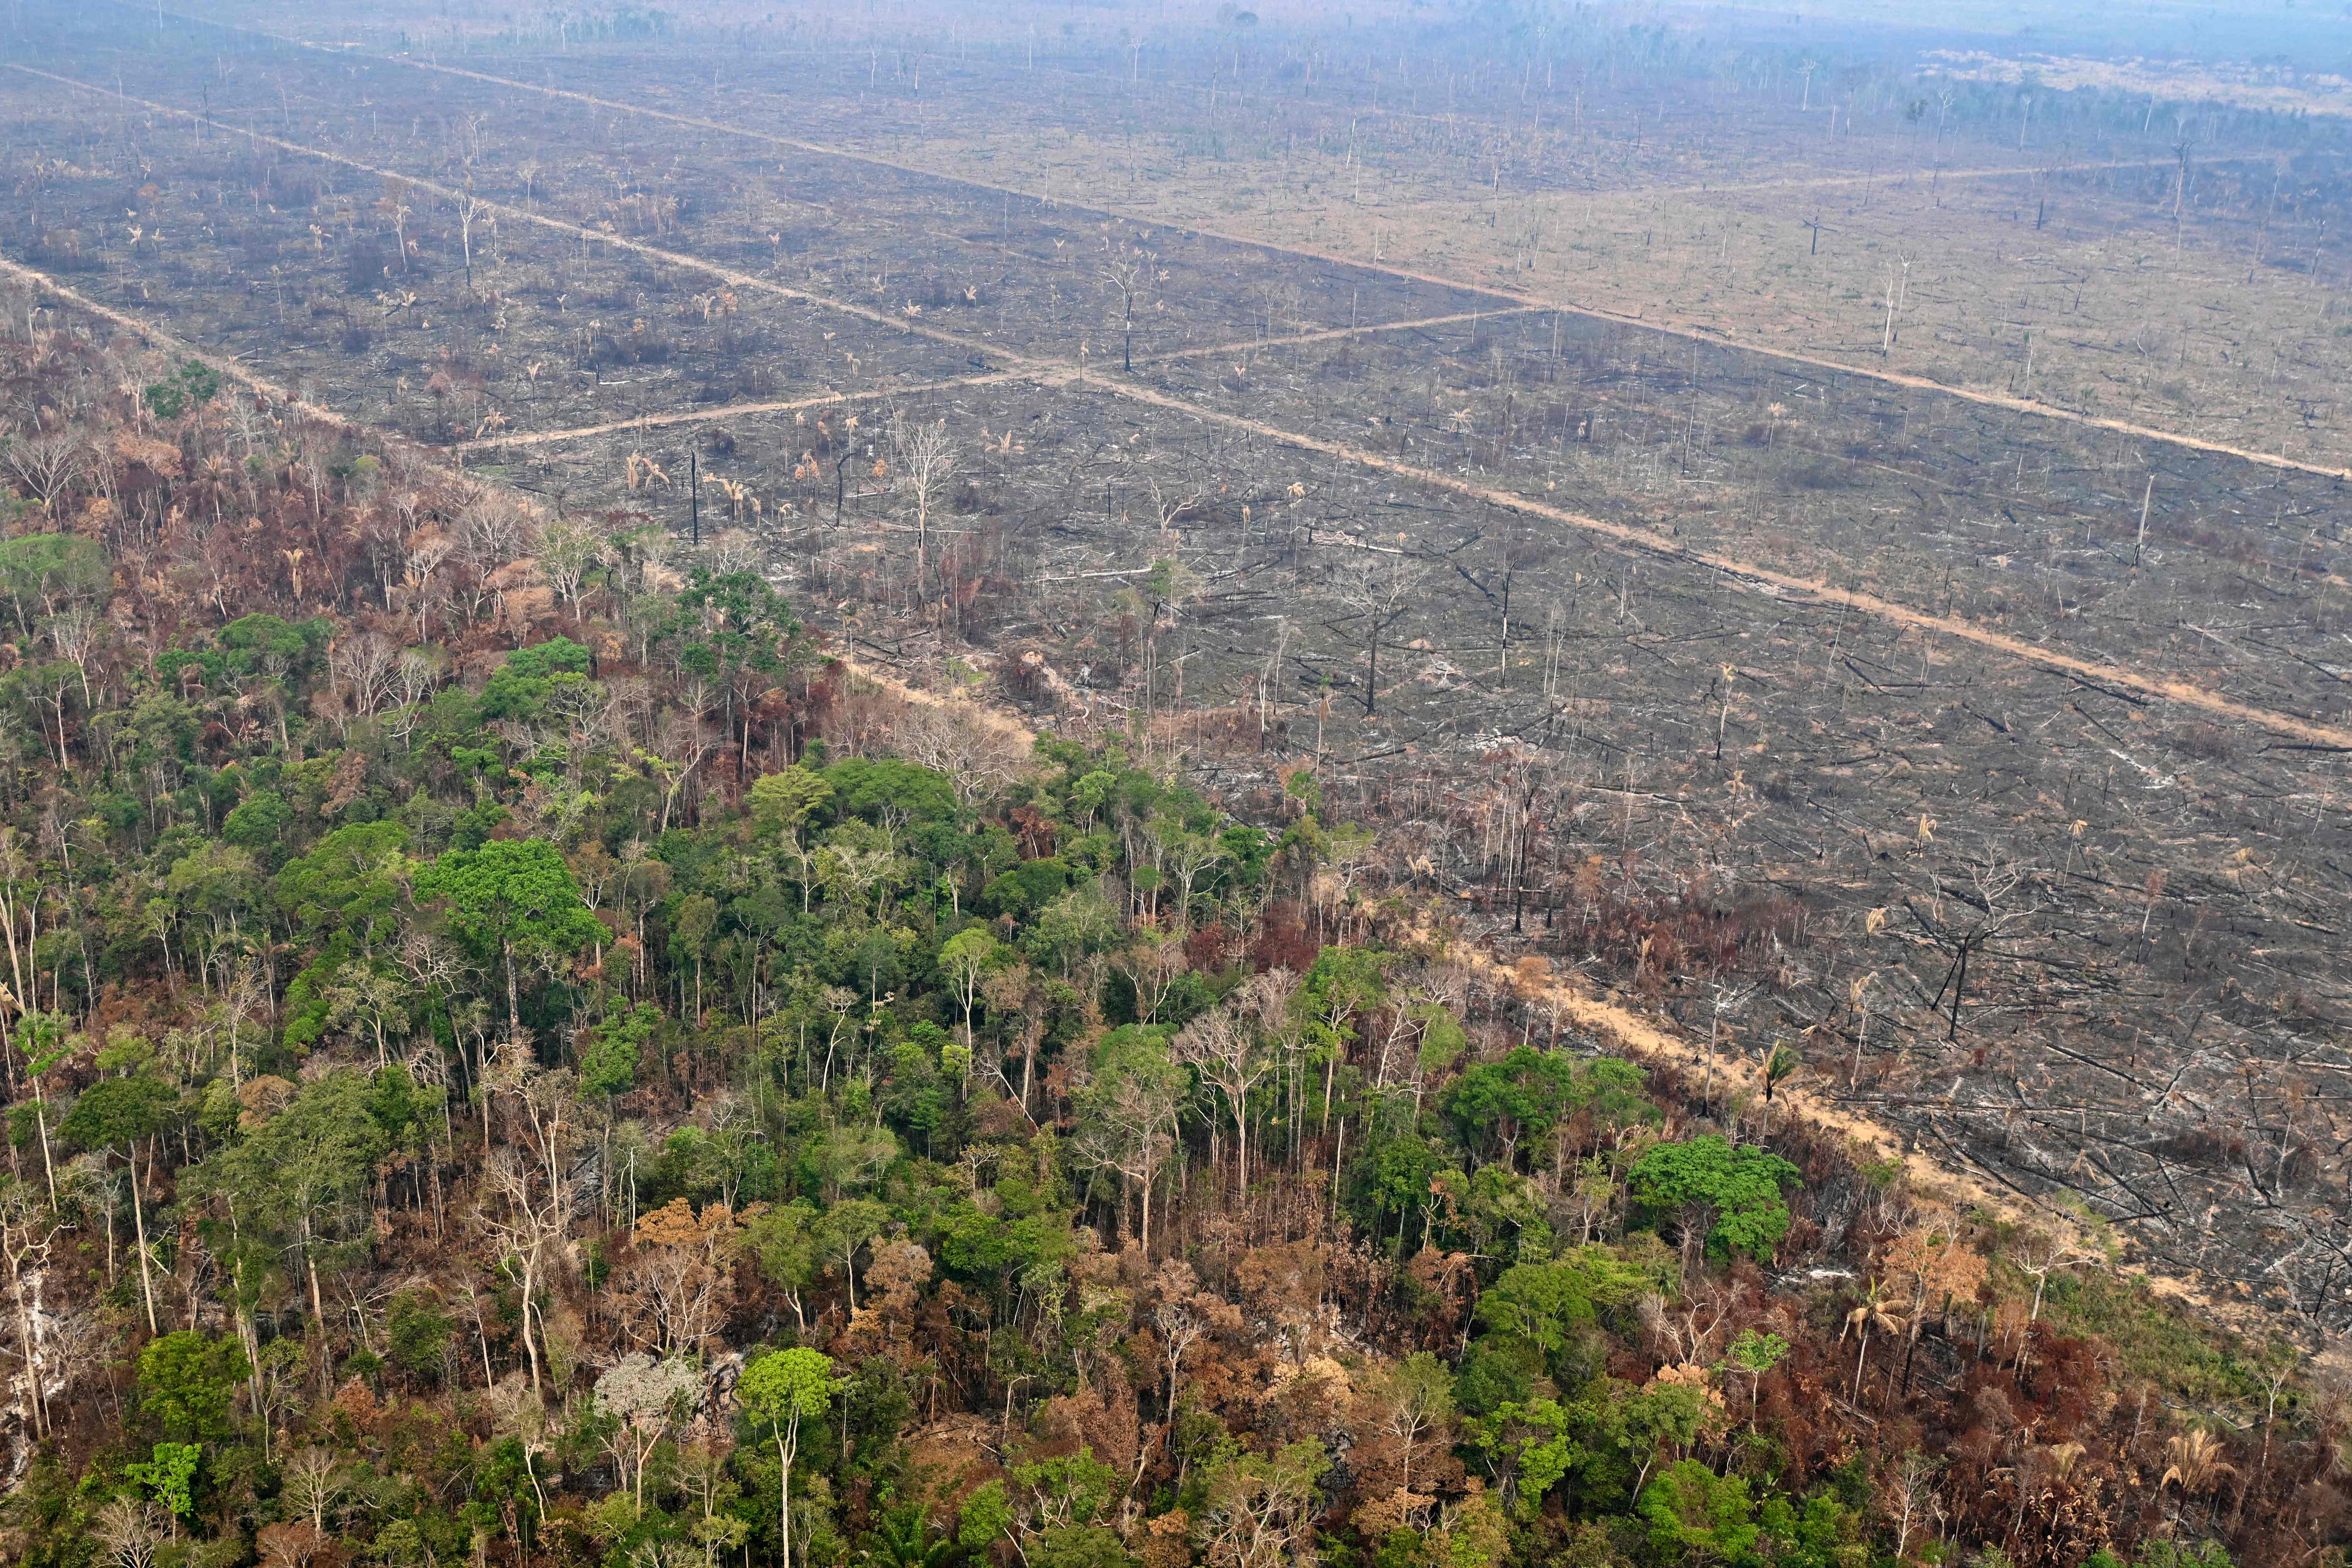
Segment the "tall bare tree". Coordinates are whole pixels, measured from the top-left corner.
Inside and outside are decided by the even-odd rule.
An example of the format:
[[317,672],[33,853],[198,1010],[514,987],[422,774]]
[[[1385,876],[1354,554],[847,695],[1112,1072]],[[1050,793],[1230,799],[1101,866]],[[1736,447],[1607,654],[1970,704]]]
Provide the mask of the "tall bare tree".
[[1381,641],[1409,607],[1412,595],[1426,575],[1425,566],[1411,557],[1380,551],[1367,551],[1347,584],[1343,595],[1358,624],[1365,650],[1366,670],[1363,701],[1365,717],[1376,717],[1379,693],[1378,655]]
[[501,1252],[501,1264],[520,1289],[521,1319],[519,1326],[534,1391],[541,1390],[544,1326],[537,1301],[562,1247],[572,1201],[568,1180],[559,1173],[550,1181],[547,1171],[512,1147],[495,1150],[484,1172],[485,1199],[478,1211],[479,1223]]
[[1297,985],[1296,977],[1277,969],[1252,978],[1239,990],[1237,1005],[1213,1009],[1198,1016],[1175,1037],[1172,1050],[1178,1061],[1192,1068],[1200,1082],[1224,1097],[1234,1123],[1238,1184],[1245,1193],[1248,1182],[1247,1148],[1248,1099],[1251,1092],[1277,1068],[1277,1055],[1265,1043],[1263,1019],[1280,1016]]
[[89,458],[89,442],[79,431],[71,430],[0,442],[0,460],[36,500],[48,506],[80,477]]
[[471,235],[476,223],[490,211],[489,205],[470,191],[458,193],[455,204],[458,221],[465,275],[467,287],[471,289]]
[[959,453],[942,421],[923,422],[898,411],[892,415],[888,433],[896,487],[913,512],[919,542],[914,587],[918,603],[925,598],[929,566],[929,521],[931,512],[942,501],[954,475]]
[[1134,250],[1122,255],[1114,255],[1099,268],[1102,285],[1109,302],[1112,321],[1122,336],[1122,369],[1132,373],[1132,347],[1136,312],[1150,303],[1151,289],[1160,275],[1156,257],[1147,251]]

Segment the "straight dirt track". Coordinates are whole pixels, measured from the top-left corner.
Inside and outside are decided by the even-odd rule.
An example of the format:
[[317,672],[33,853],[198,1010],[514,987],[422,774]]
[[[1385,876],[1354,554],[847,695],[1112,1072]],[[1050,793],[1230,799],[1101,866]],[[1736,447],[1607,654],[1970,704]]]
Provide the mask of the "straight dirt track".
[[[588,426],[479,437],[454,443],[449,450],[467,452],[551,445],[635,429],[664,428],[698,424],[728,416],[793,412],[885,397],[908,396],[1032,379],[1024,372],[993,372],[888,388],[886,392],[839,391],[794,400],[733,403],[658,415],[644,415]],[[1194,359],[1248,354],[1263,349],[1332,342],[1402,330],[1458,324],[1478,316],[1489,321],[1517,311],[1468,312],[1233,342],[1137,356],[1136,364],[1154,365]]]

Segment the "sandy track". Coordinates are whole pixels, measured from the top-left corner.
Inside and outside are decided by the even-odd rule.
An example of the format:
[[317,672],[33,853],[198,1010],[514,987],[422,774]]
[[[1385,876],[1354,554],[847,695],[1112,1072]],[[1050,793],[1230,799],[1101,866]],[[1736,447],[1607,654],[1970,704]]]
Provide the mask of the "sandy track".
[[1403,478],[1423,484],[1593,533],[1630,548],[1707,568],[1775,590],[1841,605],[1895,624],[1979,647],[2013,660],[2205,710],[2216,716],[2253,724],[2314,745],[2352,751],[2352,731],[2236,701],[2186,681],[2147,675],[2049,649],[1958,618],[1938,616],[1719,552],[1692,549],[1669,535],[1562,509],[1507,490],[1490,488],[1357,448],[1204,407],[1148,389],[1080,372],[1076,383]]
[[[1902,1132],[1826,1094],[1786,1081],[1773,1090],[1784,1123],[1807,1123],[1842,1137],[1855,1154],[1899,1163],[1916,1192],[1958,1207],[2055,1234],[2087,1257],[2105,1257],[2104,1238],[2085,1230],[2074,1215],[2032,1203],[2014,1189],[1921,1152]],[[1598,995],[1573,975],[1559,975],[1546,960],[1539,973],[1507,965],[1484,948],[1438,935],[1426,911],[1411,923],[1413,940],[1528,1005],[1550,1010],[1563,1022],[1645,1068],[1686,1071],[1700,1060],[1700,1047],[1669,1022],[1624,1004],[1614,992]],[[2217,1298],[2192,1281],[2126,1263],[2116,1272],[2146,1282],[2151,1292],[2197,1311],[2231,1331],[2260,1342],[2277,1332],[2277,1318],[2257,1303]],[[992,705],[941,696],[845,652],[833,655],[856,678],[920,707],[962,709],[1024,748],[1034,748],[1037,732],[1019,716]],[[1757,1064],[1737,1052],[1718,1055],[1717,1068],[1727,1098],[1762,1095],[1764,1086]],[[2352,1347],[2330,1344],[2314,1360],[2341,1371],[2352,1371]]]
[[[1944,182],[1990,180],[2114,171],[2176,168],[2176,159],[2139,159],[2074,163],[2054,162],[1955,169],[1905,164],[1866,173],[1668,186],[1631,186],[1604,190],[1574,190],[1529,185],[1514,194],[1542,200],[1584,196],[1619,200],[1633,197],[1676,198],[1824,189],[1869,184],[1898,185],[1911,180],[1933,178]],[[1392,204],[1366,204],[1368,209],[1394,214],[1437,212],[1490,205],[1491,202],[1439,199]],[[2238,156],[2220,155],[2206,162],[2223,163],[2258,159],[2259,153]]]
[[1310,344],[1416,329],[1497,320],[1541,312],[1541,307],[1524,306],[1495,310],[1460,311],[1431,317],[1368,322],[1351,326],[1262,337],[1136,356],[1137,364],[1155,364],[1207,357],[1246,354],[1265,348]]
[[688,410],[636,416],[601,424],[472,438],[450,444],[446,450],[461,454],[556,444],[618,433],[709,423],[730,417],[798,411],[1030,379],[1026,372],[1004,371],[858,391],[836,391],[793,400],[707,405]]
[[[673,427],[740,416],[787,412],[1033,379],[1027,372],[1006,371],[858,391],[838,391],[794,400],[712,405],[693,410],[639,416],[596,425],[479,437],[454,443],[447,450],[463,453],[553,444],[633,430]],[[1476,320],[1489,321],[1528,312],[1507,309],[1500,311],[1476,311],[1237,341],[1136,356],[1137,365],[1175,363],[1192,359],[1245,355],[1268,348],[1324,342],[1388,331],[1457,324]]]
[[[1009,353],[993,343],[938,329],[909,318],[813,293],[687,256],[503,203],[477,198],[482,208],[500,216],[707,274],[739,287],[750,288],[975,353],[1047,369],[1054,363]],[[237,126],[201,114],[16,63],[6,68],[21,74],[124,102],[286,151],[383,178],[397,179],[416,189],[453,202],[470,193],[312,146]]]
[[293,408],[309,417],[354,430],[368,428],[331,410],[293,398],[286,388],[248,369],[241,362],[202,350],[152,321],[122,312],[89,297],[41,271],[0,256],[0,272],[66,301],[79,310],[106,321],[153,345],[200,362],[224,377],[257,393],[272,402]]
[[[1843,1137],[1857,1154],[1900,1163],[1916,1191],[1969,1210],[2054,1233],[2088,1258],[2105,1258],[2104,1238],[2084,1229],[2074,1215],[2024,1201],[2017,1191],[1922,1152],[1900,1132],[1826,1095],[1784,1082],[1772,1097],[1787,1122],[1807,1122]],[[1560,1019],[1639,1065],[1687,1071],[1699,1058],[1699,1047],[1664,1023],[1619,1002],[1613,994],[1598,997],[1573,978],[1530,974],[1504,964],[1484,950],[1447,943],[1447,956],[1530,1005],[1551,1009]],[[2154,1294],[2180,1303],[2235,1333],[2261,1342],[2278,1332],[2278,1317],[2257,1303],[2218,1298],[2189,1280],[2129,1264],[2116,1266],[2116,1273],[2144,1281]],[[1728,1052],[1717,1057],[1717,1072],[1725,1081],[1727,1099],[1743,1091],[1760,1099],[1764,1087],[1756,1063]],[[2352,1369],[2352,1347],[2330,1342],[2313,1360],[2339,1373]],[[1437,942],[1423,923],[1415,932],[1425,941]]]

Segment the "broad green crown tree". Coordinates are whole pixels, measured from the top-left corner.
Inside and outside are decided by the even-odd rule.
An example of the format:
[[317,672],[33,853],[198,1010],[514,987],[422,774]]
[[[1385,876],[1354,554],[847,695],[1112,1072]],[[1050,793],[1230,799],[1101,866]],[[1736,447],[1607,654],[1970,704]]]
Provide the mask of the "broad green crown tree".
[[1656,1214],[1693,1209],[1706,1217],[1705,1247],[1708,1255],[1721,1258],[1742,1254],[1760,1262],[1769,1261],[1791,1221],[1781,1191],[1800,1180],[1800,1173],[1791,1163],[1755,1146],[1734,1147],[1720,1134],[1710,1134],[1683,1142],[1658,1144],[1644,1152],[1630,1171],[1629,1193],[1637,1205]]
[[499,963],[505,973],[509,1028],[520,1037],[518,966],[526,963],[558,964],[599,939],[604,930],[586,906],[572,872],[554,846],[540,840],[491,840],[475,850],[448,852],[418,877],[416,887],[418,900],[446,903],[452,930],[485,960]]
[[835,1376],[831,1360],[814,1349],[796,1347],[772,1352],[747,1366],[737,1387],[738,1397],[753,1419],[769,1426],[779,1455],[780,1529],[782,1563],[789,1568],[792,1553],[791,1503],[791,1469],[797,1453],[801,1427],[804,1421],[823,1418],[845,1382]]

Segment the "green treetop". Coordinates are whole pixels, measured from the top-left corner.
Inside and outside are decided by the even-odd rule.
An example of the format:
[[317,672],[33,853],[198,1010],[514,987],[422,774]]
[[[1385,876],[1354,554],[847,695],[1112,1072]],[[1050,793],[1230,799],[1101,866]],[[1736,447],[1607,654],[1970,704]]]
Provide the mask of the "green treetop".
[[791,1470],[797,1450],[801,1427],[805,1421],[823,1418],[845,1383],[835,1375],[833,1363],[821,1352],[803,1346],[771,1352],[747,1365],[736,1391],[744,1409],[757,1422],[769,1426],[779,1455],[780,1527],[785,1564],[790,1567],[792,1546],[791,1509]]
[[485,961],[500,963],[505,973],[509,1026],[520,1035],[518,966],[561,963],[604,936],[604,929],[585,906],[572,871],[553,846],[540,840],[492,840],[471,851],[454,851],[442,857],[416,879],[417,898],[446,904],[451,929]]

